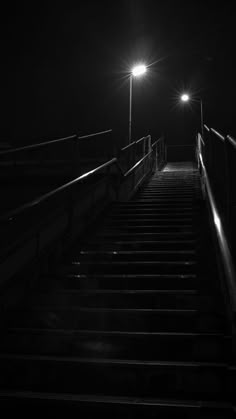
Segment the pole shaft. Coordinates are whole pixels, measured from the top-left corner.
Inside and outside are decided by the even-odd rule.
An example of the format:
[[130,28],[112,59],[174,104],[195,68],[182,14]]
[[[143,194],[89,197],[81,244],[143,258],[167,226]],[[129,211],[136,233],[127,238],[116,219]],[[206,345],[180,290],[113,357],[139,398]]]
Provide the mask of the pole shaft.
[[132,127],[132,73],[130,76],[130,89],[129,106],[129,144],[131,143]]
[[201,114],[201,134],[203,139],[203,135],[204,133],[203,130],[204,132],[203,121],[203,105],[202,100],[200,100]]

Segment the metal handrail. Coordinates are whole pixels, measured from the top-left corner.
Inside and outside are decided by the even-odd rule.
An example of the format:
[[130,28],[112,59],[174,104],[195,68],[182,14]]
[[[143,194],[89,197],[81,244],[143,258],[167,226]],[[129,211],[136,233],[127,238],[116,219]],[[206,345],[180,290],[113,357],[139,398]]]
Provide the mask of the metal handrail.
[[236,147],[236,139],[229,135],[227,135],[227,138],[230,143],[234,146],[235,149]]
[[121,149],[120,151],[124,151],[128,149],[129,148],[130,148],[136,144],[136,141],[133,141],[133,142],[122,148]]
[[142,137],[136,141],[136,144],[141,143],[139,142],[144,141],[150,136],[144,136],[146,137]]
[[146,137],[142,137],[136,141],[134,141],[121,149],[121,152],[125,151],[130,148],[136,145],[137,143],[138,145],[141,141],[145,141],[149,136],[144,136]]
[[[16,216],[41,204],[54,196],[76,184],[80,183],[81,181],[90,177],[98,173],[102,170],[115,164],[119,170],[123,178],[125,178],[131,174],[146,158],[152,154],[153,149],[144,156],[137,162],[125,173],[123,171],[119,164],[118,159],[115,157],[101,165],[72,180],[53,190],[44,194],[37,198],[15,209],[10,211],[6,214],[0,217],[0,222],[7,221],[12,221]],[[162,137],[155,142],[161,141]]]
[[27,150],[29,150],[46,146],[53,144],[70,140],[74,139],[78,136],[75,134],[74,135],[58,139],[47,141],[46,141],[42,143],[33,144],[21,147],[15,148],[13,148],[9,150],[3,151],[0,152],[0,155],[4,155],[12,153],[19,152]]
[[223,141],[225,141],[225,137],[217,131],[215,129],[211,128],[210,129],[217,137]]
[[[86,222],[90,223],[93,218],[113,199],[122,199],[133,194],[145,179],[153,172],[155,157],[156,155],[156,168],[160,168],[157,165],[157,148],[150,147],[150,140],[149,143],[149,152],[144,156],[130,169],[124,174],[116,157],[63,185],[39,197],[15,210],[10,211],[0,218],[0,221],[6,222],[1,225],[5,229],[6,224],[11,238],[2,249],[4,258],[3,275],[2,282],[10,278],[21,269],[27,263],[41,256],[42,252],[46,249],[54,251],[53,241],[60,240],[59,252],[74,240],[76,234],[78,234],[82,231],[84,226],[77,222],[79,215],[83,216],[88,213],[88,218],[86,215]],[[88,188],[84,187],[82,192],[86,193],[86,202],[80,201],[80,194],[76,187],[79,182],[87,181],[94,175],[100,173],[102,174],[93,180],[97,183],[89,182],[89,196],[88,193]],[[19,251],[23,243],[29,251],[22,260],[19,256]],[[93,207],[98,201],[100,206],[95,205],[96,210],[94,213]],[[46,219],[40,217],[43,214],[47,215]],[[30,220],[26,230],[25,229],[28,220]],[[59,251],[56,245],[56,253]],[[100,184],[102,188],[96,187]],[[73,209],[76,204],[76,211]],[[12,263],[13,259],[17,263]],[[119,169],[120,173],[115,169]],[[100,205],[102,197],[102,205]],[[55,216],[55,208],[57,212]],[[23,228],[18,229],[22,225]]]
[[78,136],[78,140],[81,140],[90,138],[104,134],[111,133],[112,131],[112,129],[110,129],[108,130],[103,131],[96,133],[91,134],[80,136]]
[[163,140],[163,137],[161,137],[153,143],[150,145],[153,147],[157,145],[157,144]]
[[25,211],[31,209],[36,206],[41,204],[52,197],[70,187],[73,185],[77,184],[86,178],[97,173],[106,168],[117,162],[117,158],[113,158],[105,163],[92,170],[91,170],[80,176],[47,193],[42,195],[36,199],[25,204],[19,207],[14,210],[10,211],[6,214],[0,217],[0,221],[4,221],[9,220],[9,221],[15,216],[16,216]]
[[[213,192],[211,186],[206,168],[203,160],[203,156],[200,147],[197,147],[197,151],[203,174],[208,195],[210,206],[211,211],[217,235],[217,237],[222,257],[223,264],[230,293],[231,306],[234,312],[236,312],[236,274],[234,265],[233,260],[224,229],[217,207]],[[201,138],[200,134],[197,135],[200,137]]]
[[53,140],[47,141],[41,143],[33,144],[21,147],[13,148],[8,150],[0,151],[0,155],[5,155],[33,149],[35,149],[48,146],[49,145],[63,142],[75,139],[80,140],[82,140],[94,137],[100,135],[112,132],[112,129],[108,129],[110,130],[103,131],[82,136],[78,136],[77,134],[73,134],[73,135]]
[[206,124],[205,125],[204,123],[204,127],[209,133],[210,129]]
[[153,150],[152,150],[149,152],[136,163],[135,163],[133,167],[128,170],[124,175],[124,177],[126,177],[132,173],[146,158],[152,154]]

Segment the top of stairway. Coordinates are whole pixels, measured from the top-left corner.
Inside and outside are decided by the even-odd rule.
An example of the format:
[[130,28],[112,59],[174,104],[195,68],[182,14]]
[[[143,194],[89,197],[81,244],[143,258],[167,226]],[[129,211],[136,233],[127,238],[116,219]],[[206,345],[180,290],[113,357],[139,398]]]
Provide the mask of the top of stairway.
[[167,163],[165,167],[163,169],[164,172],[181,171],[185,171],[192,172],[197,170],[197,166],[196,162],[190,161],[184,161],[182,162],[171,162]]

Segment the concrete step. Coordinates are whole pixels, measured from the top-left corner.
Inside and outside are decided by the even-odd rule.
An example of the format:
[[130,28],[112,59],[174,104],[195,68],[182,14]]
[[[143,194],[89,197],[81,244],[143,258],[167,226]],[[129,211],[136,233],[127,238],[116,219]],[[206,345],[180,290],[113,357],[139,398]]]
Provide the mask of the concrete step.
[[64,329],[16,328],[14,329],[9,329],[0,341],[0,352],[16,354],[58,355],[99,358],[135,359],[144,360],[198,361],[207,362],[227,362],[231,339],[230,337],[222,334],[178,333],[155,332],[151,333],[143,332],[131,332],[84,330]]
[[0,381],[0,390],[11,391],[16,389],[24,391],[83,394],[92,394],[121,397],[134,397],[185,398],[189,400],[199,400],[224,401],[230,398],[229,378],[232,373],[226,364],[214,363],[190,362],[149,361],[110,359],[48,356],[22,355],[14,355],[0,354],[0,366],[1,370]]
[[67,307],[74,306],[85,307],[124,308],[156,308],[191,309],[216,310],[223,305],[219,295],[206,295],[196,290],[76,290],[62,290],[52,292],[29,295],[28,301],[35,306],[40,305],[47,305],[59,307]]
[[181,417],[185,419],[231,419],[235,418],[235,411],[230,403],[215,401],[215,402],[196,400],[188,400],[169,398],[127,397],[123,397],[113,396],[64,393],[57,394],[48,392],[18,391],[2,391],[0,394],[1,406],[14,414],[17,407],[18,412],[25,413],[25,410],[33,415],[35,414],[35,408],[40,409],[53,408],[53,413],[64,414],[74,413],[78,414],[80,418],[86,419],[98,416],[106,419],[115,418],[113,419],[128,418],[132,419],[151,418],[158,417],[158,419],[175,419]]
[[29,310],[13,311],[11,317],[4,323],[9,327],[26,327],[41,328],[78,329],[85,330],[90,329],[94,330],[107,331],[160,332],[211,333],[221,333],[225,331],[226,327],[226,321],[223,313],[218,312],[189,309],[130,309],[108,308],[81,308],[76,305],[68,307],[54,307],[46,306],[37,306]]

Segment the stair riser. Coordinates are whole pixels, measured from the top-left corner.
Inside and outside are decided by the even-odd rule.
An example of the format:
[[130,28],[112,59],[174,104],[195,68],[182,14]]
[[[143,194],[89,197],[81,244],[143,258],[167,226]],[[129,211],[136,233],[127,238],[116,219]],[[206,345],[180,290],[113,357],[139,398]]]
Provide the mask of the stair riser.
[[130,401],[117,398],[106,402],[102,396],[101,398],[91,397],[91,402],[87,396],[83,402],[82,396],[68,397],[53,396],[48,398],[47,395],[39,394],[30,394],[27,398],[27,395],[21,394],[17,397],[13,395],[6,395],[3,393],[0,398],[2,408],[10,412],[17,410],[22,413],[26,411],[32,414],[32,418],[35,414],[35,409],[53,409],[54,414],[60,414],[64,413],[67,415],[76,413],[81,418],[90,418],[101,417],[104,419],[111,419],[111,417],[115,419],[125,418],[134,419],[152,418],[165,419],[175,419],[180,417],[186,419],[234,419],[235,416],[230,407],[218,406],[215,407],[197,403],[194,405],[191,401],[189,406],[187,403],[179,404],[160,401],[160,402],[148,401],[135,399]]
[[16,387],[23,390],[43,391],[67,393],[92,394],[124,396],[138,396],[161,397],[180,397],[183,399],[216,399],[223,396],[229,397],[225,383],[227,375],[226,370],[222,368],[205,367],[201,366],[167,365],[122,364],[78,362],[73,360],[66,362],[61,361],[43,360],[32,360],[2,359],[1,366],[0,387],[6,389],[15,389]]
[[116,241],[119,240],[125,241],[126,240],[130,241],[131,240],[135,241],[146,240],[168,240],[166,241],[175,240],[182,240],[189,239],[191,240],[195,238],[195,235],[191,232],[187,232],[184,231],[180,232],[175,232],[177,233],[169,232],[163,232],[158,233],[154,232],[146,233],[147,232],[139,233],[133,233],[133,232],[128,234],[124,233],[118,233],[113,232],[107,233],[101,233],[94,236],[97,240],[99,237],[101,241],[107,240],[111,241],[112,240]]
[[195,203],[195,199],[185,198],[178,198],[168,197],[170,198],[163,197],[157,198],[159,197],[142,197],[144,198],[140,198],[136,201],[134,201],[134,203],[138,202],[140,205],[143,201],[144,204],[152,203],[152,202],[157,204],[161,203],[165,205],[169,205],[174,206],[174,205],[178,206],[189,205],[193,204],[194,201]]
[[193,224],[193,220],[189,219],[163,219],[134,219],[128,218],[130,219],[114,220],[110,220],[106,221],[103,225],[104,230],[118,228],[122,229],[123,228],[144,228],[143,226],[151,227],[155,227],[155,229],[162,228],[163,224],[169,227],[173,226],[173,228],[176,228],[176,225],[183,226],[188,226],[188,228],[193,228],[194,222]]
[[155,202],[135,201],[125,202],[117,204],[115,208],[113,210],[117,211],[131,209],[140,208],[138,209],[152,208],[150,209],[162,208],[169,209],[173,211],[179,208],[179,210],[186,208],[188,209],[195,208],[195,209],[199,206],[194,202],[187,202],[180,200],[177,202],[175,201],[171,202],[160,200],[160,202]]
[[[174,251],[177,247],[179,251],[182,251],[187,250],[187,251],[191,250],[195,251],[196,243],[193,241],[188,241],[170,242],[166,241],[154,242],[150,241],[150,242],[139,241],[131,242],[129,241],[125,242],[103,242],[90,242],[83,244],[83,249],[86,251],[92,250],[90,251],[130,251],[134,250],[135,251]],[[78,254],[79,249],[74,251],[74,255]]]
[[54,289],[60,289],[62,288],[67,289],[88,289],[86,288],[94,289],[133,290],[138,289],[142,290],[155,289],[187,289],[210,290],[214,289],[212,282],[206,279],[202,280],[197,278],[181,278],[182,274],[178,277],[174,277],[163,276],[163,278],[154,275],[153,278],[147,276],[130,278],[128,275],[123,277],[118,275],[115,278],[110,275],[102,277],[100,276],[87,275],[83,278],[78,278],[75,276],[69,277],[62,274],[56,279],[47,281],[47,287],[51,282]]
[[136,308],[155,309],[159,308],[170,309],[190,309],[217,310],[221,305],[217,298],[212,296],[208,296],[192,295],[176,293],[170,294],[161,293],[157,294],[153,290],[153,294],[137,294],[133,293],[127,294],[122,293],[118,294],[88,295],[79,295],[75,293],[65,294],[62,293],[58,295],[40,296],[30,299],[34,305],[45,305],[61,307],[80,306],[78,307],[122,308]]
[[174,261],[170,263],[164,261],[162,262],[146,262],[138,263],[132,262],[122,263],[116,263],[112,262],[108,263],[95,263],[86,265],[85,263],[67,265],[65,268],[65,273],[86,274],[94,275],[99,274],[114,274],[112,273],[121,274],[143,274],[170,274],[174,273],[177,274],[181,274],[196,273],[196,263],[191,261],[186,261],[182,262]]
[[200,198],[200,194],[196,192],[187,192],[179,191],[175,189],[176,190],[162,191],[149,190],[147,191],[141,191],[128,203],[132,204],[137,203],[141,197],[155,197],[158,199],[167,200],[171,199],[180,201],[181,202],[187,200],[196,200]]
[[206,333],[214,333],[223,332],[225,325],[222,316],[214,315],[210,313],[206,314],[193,311],[165,311],[157,312],[153,311],[133,310],[129,311],[123,310],[82,309],[76,310],[62,310],[57,311],[52,308],[49,313],[44,310],[36,311],[30,315],[27,313],[16,313],[16,318],[9,320],[8,326],[13,327],[53,328],[66,329],[96,330],[105,331],[150,332],[163,332]]
[[96,234],[94,234],[94,238],[118,234],[118,235],[125,234],[130,234],[131,236],[136,235],[142,235],[145,237],[150,234],[152,239],[157,235],[172,235],[176,234],[187,235],[197,235],[197,230],[192,226],[185,225],[165,226],[167,225],[154,226],[150,225],[146,226],[130,226],[115,226],[105,228],[107,229],[102,229],[97,230]]
[[111,219],[122,218],[120,219],[127,218],[141,218],[141,219],[145,218],[150,219],[150,217],[154,218],[154,219],[158,218],[179,219],[183,218],[192,217],[193,220],[199,217],[198,213],[190,208],[184,208],[174,209],[176,208],[171,209],[167,207],[161,207],[155,208],[147,207],[143,208],[137,207],[135,208],[131,208],[123,209],[115,211],[115,210],[111,211],[109,215],[106,219]]
[[162,214],[146,214],[148,213],[142,214],[127,214],[119,215],[119,214],[112,216],[112,215],[106,218],[105,222],[112,222],[117,223],[115,222],[131,221],[135,222],[138,221],[138,222],[142,221],[143,222],[150,221],[159,222],[157,221],[166,222],[184,222],[188,221],[189,222],[193,222],[196,218],[191,216],[191,215],[179,213],[179,214],[174,213],[172,214],[167,214],[163,212]]
[[134,263],[138,261],[151,261],[157,262],[160,261],[170,261],[168,260],[177,261],[191,261],[196,259],[196,252],[188,250],[181,252],[177,253],[173,250],[174,251],[170,251],[166,250],[168,251],[162,253],[161,251],[156,253],[152,252],[139,252],[135,251],[127,253],[123,252],[106,252],[90,251],[78,253],[74,256],[68,256],[68,260],[72,262],[77,262],[94,264],[99,263],[113,263],[122,262],[120,263],[129,262]]
[[[173,200],[190,200],[190,201],[195,199],[200,196],[192,193],[180,193],[162,193],[160,192],[158,193],[154,191],[150,191],[148,192],[140,192],[133,201],[136,201],[143,198],[147,198],[147,199],[151,198]],[[181,195],[181,199],[180,197]]]
[[78,357],[116,359],[132,360],[135,354],[136,359],[143,360],[186,361],[217,362],[224,362],[227,358],[227,354],[230,342],[222,337],[218,336],[190,335],[172,334],[149,335],[145,334],[141,335],[123,334],[113,335],[85,334],[73,331],[69,331],[64,333],[55,331],[47,331],[40,333],[35,332],[25,330],[20,332],[11,332],[0,345],[0,351],[7,353],[19,353],[24,354],[77,356]]

